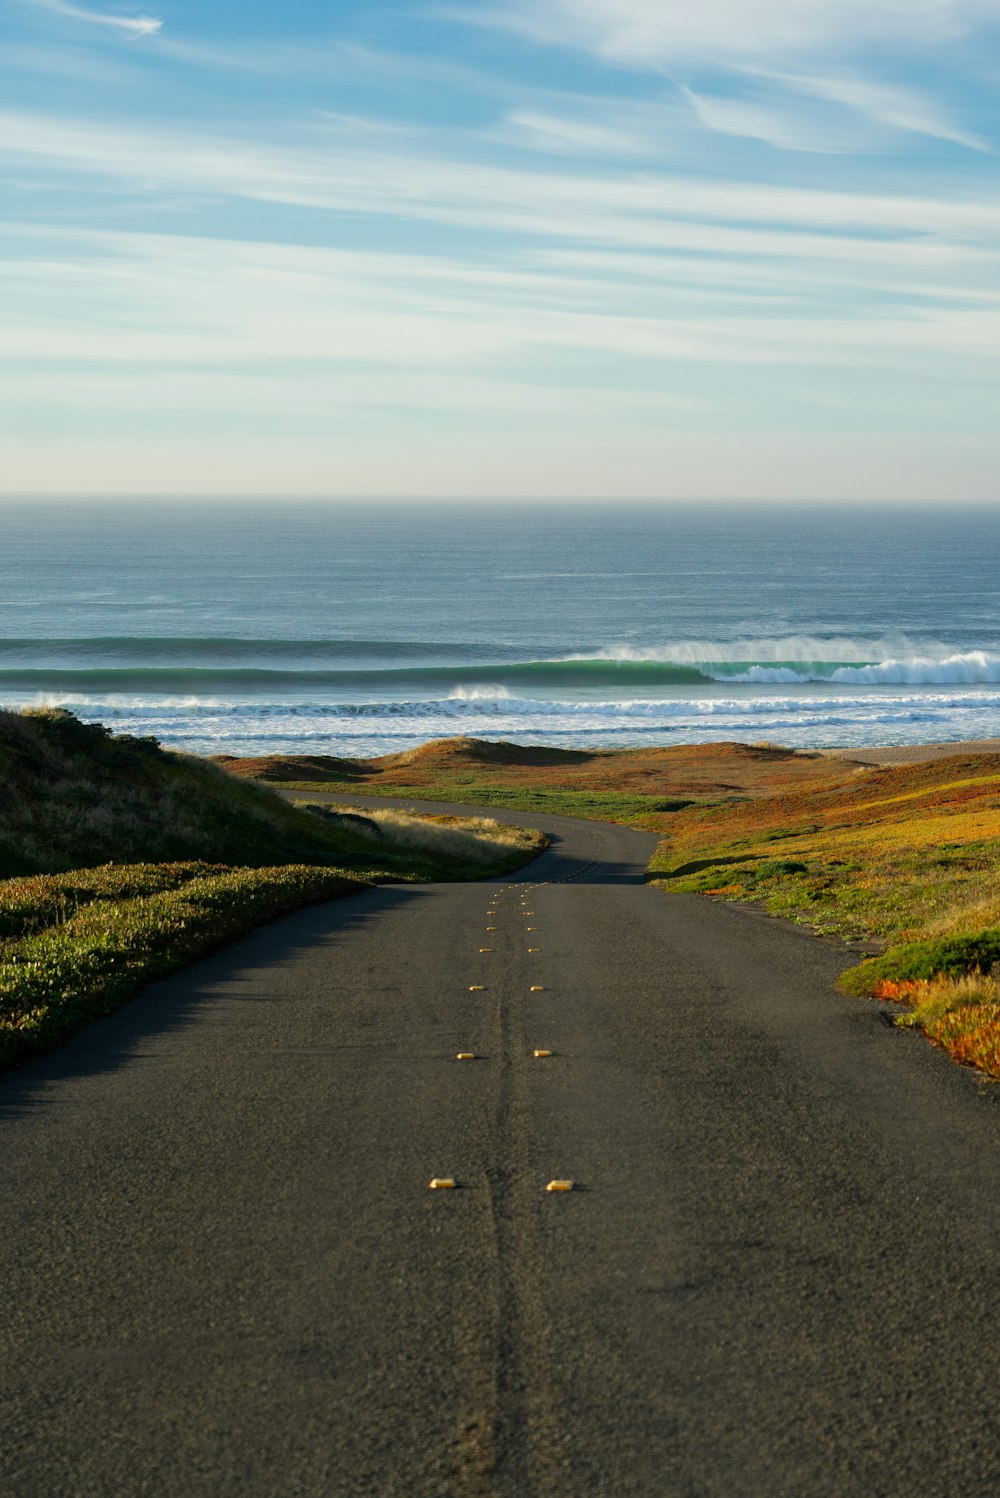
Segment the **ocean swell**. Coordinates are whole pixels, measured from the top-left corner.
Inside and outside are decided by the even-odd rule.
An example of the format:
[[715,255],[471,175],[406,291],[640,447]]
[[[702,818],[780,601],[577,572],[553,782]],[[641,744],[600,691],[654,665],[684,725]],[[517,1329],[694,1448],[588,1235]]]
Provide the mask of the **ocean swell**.
[[277,669],[255,666],[207,666],[25,667],[0,665],[0,693],[145,694],[157,695],[258,696],[267,692],[304,698],[326,692],[346,697],[394,693],[404,698],[435,691],[470,697],[527,688],[547,693],[562,690],[628,692],[714,684],[735,686],[829,684],[863,686],[935,686],[1000,684],[1000,654],[976,650],[945,655],[928,654],[855,662],[832,659],[789,659],[764,662],[752,659],[702,660],[696,665],[650,659],[574,658],[501,663],[312,669]]

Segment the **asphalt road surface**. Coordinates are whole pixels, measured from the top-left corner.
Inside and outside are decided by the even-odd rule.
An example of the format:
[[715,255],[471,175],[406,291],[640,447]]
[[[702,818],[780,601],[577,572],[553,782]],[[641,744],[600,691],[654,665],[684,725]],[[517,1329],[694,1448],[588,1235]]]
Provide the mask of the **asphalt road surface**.
[[[987,1498],[1000,1492],[1000,1339],[997,1335],[1000,1136],[997,1093],[916,1038],[893,1031],[881,1006],[838,996],[832,982],[851,954],[749,913],[642,885],[651,839],[614,827],[523,815],[555,834],[554,848],[513,879],[477,885],[390,887],[295,914],[165,982],[61,1049],[0,1079],[3,1334],[0,1418],[0,1492],[7,1498],[325,1498],[329,1495],[649,1496],[655,1498]],[[454,1177],[457,1190],[428,1190],[431,1177]]]

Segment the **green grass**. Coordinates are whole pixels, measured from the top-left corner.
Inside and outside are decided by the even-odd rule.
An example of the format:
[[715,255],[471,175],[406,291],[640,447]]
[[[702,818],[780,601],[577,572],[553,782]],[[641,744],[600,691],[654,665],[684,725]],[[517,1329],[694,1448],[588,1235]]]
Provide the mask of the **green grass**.
[[100,725],[86,725],[62,710],[19,713],[0,712],[0,877],[63,871],[111,862],[127,864],[203,860],[227,865],[270,866],[282,863],[348,863],[359,850],[357,841],[335,832],[267,790],[228,775],[207,761],[162,750],[155,741],[112,736]]
[[283,788],[300,792],[343,794],[347,796],[366,794],[416,801],[440,801],[623,823],[640,826],[657,813],[674,810],[679,803],[659,796],[623,792],[532,787],[527,785],[499,786],[494,782],[458,777],[427,784],[413,785],[387,783],[381,780],[366,789],[355,781],[285,782]]
[[728,844],[729,852],[705,850],[703,858],[677,863],[672,849],[660,849],[649,867],[649,876],[673,891],[714,894],[726,899],[756,901],[773,914],[803,923],[820,933],[852,940],[872,937],[891,943],[941,927],[978,926],[1000,917],[991,911],[997,903],[997,850],[978,842],[944,855],[939,848],[881,850],[865,858],[827,857],[815,844],[794,857],[795,848],[785,843],[789,858],[776,859],[761,840],[752,853]]
[[[347,895],[365,886],[335,869],[295,866],[205,872],[203,865],[164,873],[155,868],[114,870],[101,889],[102,870],[90,871],[100,891],[68,919],[0,943],[0,1066],[6,1066],[34,1052],[47,1049],[88,1020],[110,1013],[152,979],[162,977],[255,927],[303,905]],[[66,881],[54,881],[51,901],[39,880],[26,881],[30,889],[7,888],[8,904],[12,909],[22,894],[24,910],[33,899],[37,918],[57,911],[56,897]]]
[[980,973],[988,973],[994,963],[1000,963],[1000,927],[976,933],[895,945],[876,957],[867,960],[842,976],[841,985],[849,993],[875,995],[884,982],[902,983],[925,982],[939,977],[954,978]]

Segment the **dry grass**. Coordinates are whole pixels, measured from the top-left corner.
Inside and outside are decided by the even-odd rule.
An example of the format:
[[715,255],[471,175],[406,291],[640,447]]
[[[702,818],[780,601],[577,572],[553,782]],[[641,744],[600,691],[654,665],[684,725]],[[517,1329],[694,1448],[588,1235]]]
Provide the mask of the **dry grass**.
[[925,1033],[931,1041],[942,1048],[959,1064],[970,1066],[994,1079],[1000,1080],[1000,1006],[979,1005],[953,1010],[925,1026]]
[[341,819],[360,835],[401,850],[415,850],[462,864],[493,866],[504,863],[513,852],[523,859],[542,851],[549,840],[535,830],[503,824],[493,819],[435,818],[406,813],[390,808],[375,809],[345,806],[326,814],[334,822]]

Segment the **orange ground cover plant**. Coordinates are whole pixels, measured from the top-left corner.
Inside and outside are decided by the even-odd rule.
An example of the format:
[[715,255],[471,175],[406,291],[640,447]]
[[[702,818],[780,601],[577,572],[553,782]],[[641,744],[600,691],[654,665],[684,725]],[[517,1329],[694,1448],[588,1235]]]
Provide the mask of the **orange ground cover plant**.
[[874,996],[879,999],[899,1003],[912,1002],[921,989],[926,989],[928,985],[917,980],[901,980],[883,979],[876,985]]
[[976,1004],[949,1012],[925,1026],[925,1033],[932,1042],[942,1048],[958,1063],[973,1067],[994,1079],[1000,1080],[1000,1007],[994,1005]]

